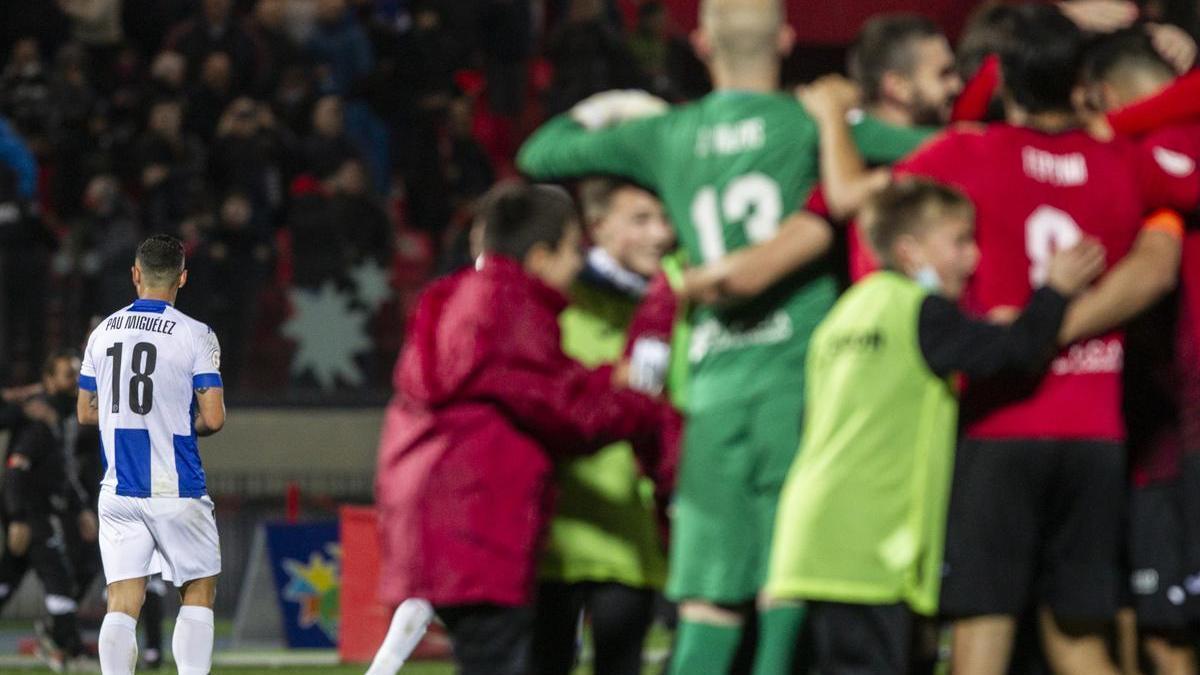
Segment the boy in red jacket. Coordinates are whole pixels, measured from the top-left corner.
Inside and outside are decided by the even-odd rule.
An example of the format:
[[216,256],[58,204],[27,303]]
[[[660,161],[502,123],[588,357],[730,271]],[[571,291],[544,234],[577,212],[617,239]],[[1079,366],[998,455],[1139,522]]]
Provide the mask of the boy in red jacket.
[[638,446],[652,447],[667,410],[652,398],[615,386],[612,367],[588,369],[563,354],[557,318],[568,302],[564,293],[582,266],[580,231],[571,199],[560,189],[535,185],[507,189],[494,197],[485,209],[484,253],[475,268],[437,282],[425,292],[410,323],[406,343],[394,373],[395,395],[386,413],[379,452],[377,486],[383,561],[382,598],[395,605],[410,597],[427,599],[448,628],[461,674],[524,675],[529,666],[537,547],[552,508],[552,463],[555,456],[597,449],[624,438]]

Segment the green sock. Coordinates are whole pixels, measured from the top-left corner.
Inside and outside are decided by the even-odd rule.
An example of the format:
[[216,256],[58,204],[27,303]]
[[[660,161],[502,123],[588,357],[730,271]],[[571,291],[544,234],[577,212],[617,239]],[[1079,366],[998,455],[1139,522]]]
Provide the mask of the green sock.
[[801,603],[775,606],[759,613],[759,636],[752,675],[787,675],[792,672],[793,662],[807,608]]
[[727,675],[739,645],[741,634],[741,626],[707,624],[681,620],[677,630],[674,650],[671,658],[670,675]]

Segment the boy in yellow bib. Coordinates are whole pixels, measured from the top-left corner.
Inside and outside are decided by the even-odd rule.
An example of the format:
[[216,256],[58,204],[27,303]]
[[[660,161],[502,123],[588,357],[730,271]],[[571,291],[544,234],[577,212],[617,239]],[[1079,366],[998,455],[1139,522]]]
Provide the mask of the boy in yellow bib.
[[766,592],[770,603],[809,601],[817,670],[823,674],[907,672],[914,613],[929,616],[937,611],[945,523],[956,439],[958,406],[951,375],[983,376],[1007,369],[1038,370],[1053,356],[1068,298],[1080,292],[1104,267],[1103,249],[1091,240],[1055,255],[1046,285],[1035,293],[1023,314],[1008,326],[968,318],[956,304],[978,261],[971,202],[953,189],[920,179],[896,183],[873,198],[861,221],[885,268],[850,288],[815,332],[807,363],[806,423],[801,448],[781,492]]

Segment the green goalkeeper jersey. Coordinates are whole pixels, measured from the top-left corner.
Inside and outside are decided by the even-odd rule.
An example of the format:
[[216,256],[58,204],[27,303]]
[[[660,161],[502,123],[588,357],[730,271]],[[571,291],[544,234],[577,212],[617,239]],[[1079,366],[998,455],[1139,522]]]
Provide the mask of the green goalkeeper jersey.
[[[772,238],[787,215],[803,206],[818,179],[817,127],[801,105],[790,95],[721,90],[662,115],[631,121],[605,130],[587,131],[566,115],[552,119],[530,138],[518,155],[518,168],[536,180],[602,174],[623,176],[656,192],[661,198],[691,265],[710,262],[740,248]],[[818,263],[796,273],[757,298],[734,307],[702,308],[693,313],[689,357],[691,368],[688,408],[693,413],[787,388],[802,388],[805,357],[811,332],[834,303],[837,287],[826,263]]]

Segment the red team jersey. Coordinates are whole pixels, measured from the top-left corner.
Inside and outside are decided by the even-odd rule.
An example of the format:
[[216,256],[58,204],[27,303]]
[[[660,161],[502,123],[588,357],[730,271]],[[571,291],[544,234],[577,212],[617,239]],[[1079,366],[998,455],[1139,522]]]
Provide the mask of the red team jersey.
[[1145,186],[1148,200],[1184,214],[1188,227],[1183,236],[1180,280],[1176,293],[1163,300],[1149,315],[1131,327],[1125,407],[1130,434],[1130,465],[1133,483],[1142,486],[1172,480],[1179,475],[1181,452],[1200,448],[1200,233],[1197,229],[1197,209],[1200,204],[1200,124],[1172,126],[1149,134],[1138,141],[1146,169],[1156,177]]
[[[967,285],[963,301],[967,310],[981,317],[1000,307],[1024,308],[1034,288],[1044,283],[1049,261],[1054,251],[1074,245],[1084,234],[1098,239],[1105,248],[1109,267],[1128,253],[1139,231],[1146,202],[1139,180],[1139,153],[1127,142],[1099,142],[1080,130],[1049,134],[1025,128],[1000,124],[949,131],[896,166],[896,173],[922,175],[956,187],[968,195],[976,207],[976,238],[981,254],[978,269]],[[968,437],[987,439],[1026,438],[1122,440],[1125,432],[1121,410],[1122,332],[1117,331],[1068,346],[1057,355],[1044,378],[998,378],[969,382],[961,405]]]

